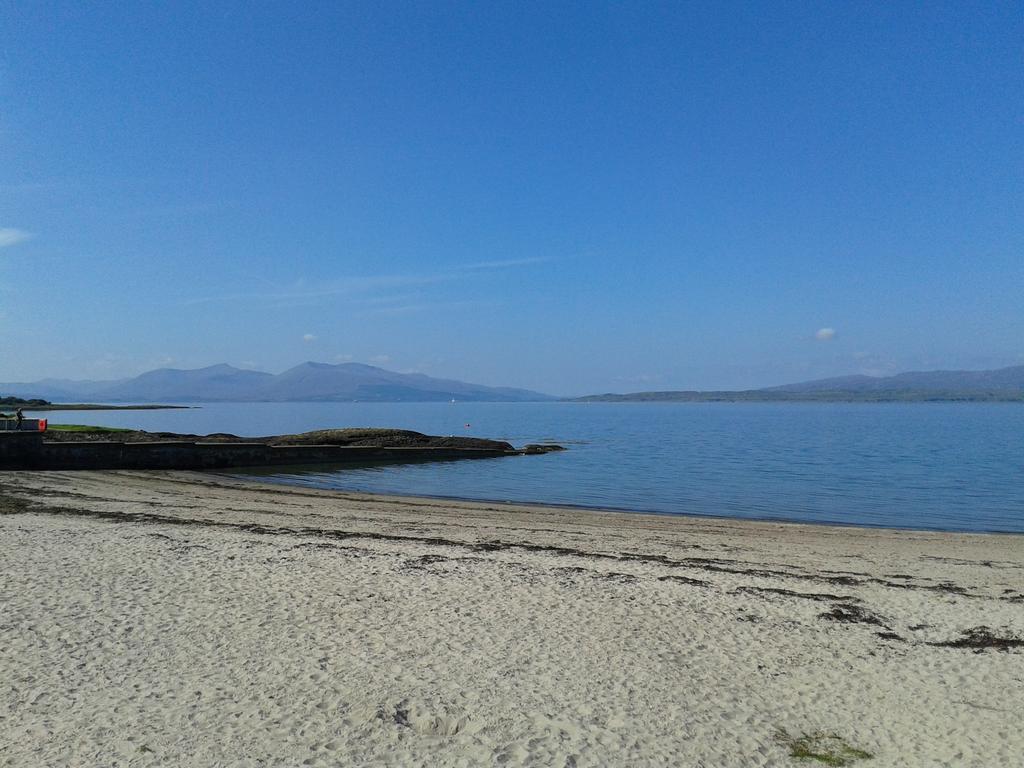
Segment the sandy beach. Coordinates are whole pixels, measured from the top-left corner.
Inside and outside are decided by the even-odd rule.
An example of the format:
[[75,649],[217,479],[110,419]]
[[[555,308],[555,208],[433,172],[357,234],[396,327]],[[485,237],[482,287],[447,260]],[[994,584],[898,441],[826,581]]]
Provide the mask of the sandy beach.
[[852,766],[1007,766],[1019,764],[1024,748],[1024,592],[1024,538],[777,524],[361,495],[264,485],[210,474],[141,472],[3,473],[0,481],[0,766],[680,766],[695,767],[825,765],[799,752],[832,749]]

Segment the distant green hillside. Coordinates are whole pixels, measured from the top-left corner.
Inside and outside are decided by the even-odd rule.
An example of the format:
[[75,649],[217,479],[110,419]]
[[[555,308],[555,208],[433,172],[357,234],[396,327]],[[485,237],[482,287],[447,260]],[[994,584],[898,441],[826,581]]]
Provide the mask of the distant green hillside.
[[1024,364],[999,369],[978,371],[944,371],[910,372],[884,377],[857,375],[823,379],[754,390],[728,391],[666,391],[592,395],[574,399],[575,402],[1024,402]]
[[41,407],[51,405],[48,401],[41,399],[26,399],[15,397],[0,397],[0,407]]
[[748,390],[744,391],[676,391],[642,392],[623,394],[603,394],[574,398],[571,402],[1024,402],[1024,391],[996,391],[992,392],[970,391],[907,390],[899,391],[830,391],[792,392],[773,390]]

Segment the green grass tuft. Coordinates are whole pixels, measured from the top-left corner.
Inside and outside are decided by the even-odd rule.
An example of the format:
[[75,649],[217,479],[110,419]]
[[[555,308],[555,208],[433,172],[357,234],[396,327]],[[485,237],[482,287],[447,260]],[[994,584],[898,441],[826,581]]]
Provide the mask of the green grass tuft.
[[790,735],[787,731],[780,729],[777,733],[777,740],[789,750],[790,756],[799,760],[813,760],[825,765],[838,767],[851,766],[856,760],[871,759],[874,755],[864,750],[853,747],[837,734],[831,734],[820,731],[795,737]]

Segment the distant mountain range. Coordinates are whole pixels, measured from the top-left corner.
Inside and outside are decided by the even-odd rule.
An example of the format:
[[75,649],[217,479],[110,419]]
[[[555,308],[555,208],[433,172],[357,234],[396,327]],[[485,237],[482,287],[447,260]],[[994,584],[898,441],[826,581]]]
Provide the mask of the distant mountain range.
[[[224,364],[193,370],[159,369],[126,379],[110,381],[80,381],[48,378],[37,382],[0,384],[0,397],[40,398],[55,402],[143,403],[336,401],[407,402],[465,401],[494,402],[552,401],[559,398],[528,390],[487,386],[430,377],[423,374],[403,374],[360,363],[330,364],[307,362],[279,374],[240,369]],[[797,401],[854,402],[915,401],[1024,401],[1024,365],[993,370],[910,372],[888,377],[854,375],[751,390],[701,391],[658,391],[593,395],[572,399],[576,402],[774,402]]]
[[876,377],[861,375],[822,379],[770,388],[766,391],[806,393],[828,391],[857,392],[932,391],[997,392],[1011,392],[1024,393],[1024,365],[991,370],[977,371],[946,371],[908,372],[886,377]]
[[521,389],[492,387],[430,377],[422,374],[404,374],[358,363],[330,364],[307,362],[279,374],[240,369],[224,364],[194,370],[162,369],[147,372],[133,378],[110,381],[79,381],[63,379],[47,379],[32,383],[0,383],[0,395],[36,398],[65,403],[85,401],[105,402],[168,403],[230,401],[370,401],[385,402],[408,401],[425,402],[450,400],[508,402],[545,401],[557,399],[544,394]]
[[909,372],[887,377],[859,375],[823,379],[761,389],[732,391],[661,391],[592,395],[574,399],[578,402],[781,402],[790,401],[857,402],[942,401],[1024,401],[1024,365],[984,371],[949,371]]

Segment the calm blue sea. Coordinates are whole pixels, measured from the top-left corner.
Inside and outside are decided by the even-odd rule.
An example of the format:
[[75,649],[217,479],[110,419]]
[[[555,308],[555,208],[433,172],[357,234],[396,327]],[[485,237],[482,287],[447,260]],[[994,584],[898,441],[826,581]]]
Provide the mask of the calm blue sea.
[[49,414],[52,421],[198,433],[225,432],[251,436],[350,426],[399,427],[434,434],[459,434],[504,439],[516,444],[553,440],[570,448],[565,453],[490,460],[339,469],[321,467],[266,475],[267,479],[293,484],[361,491],[503,501],[530,501],[666,513],[947,530],[1024,532],[1024,406],[1015,404],[503,404],[244,403],[207,405],[187,411],[75,412]]

